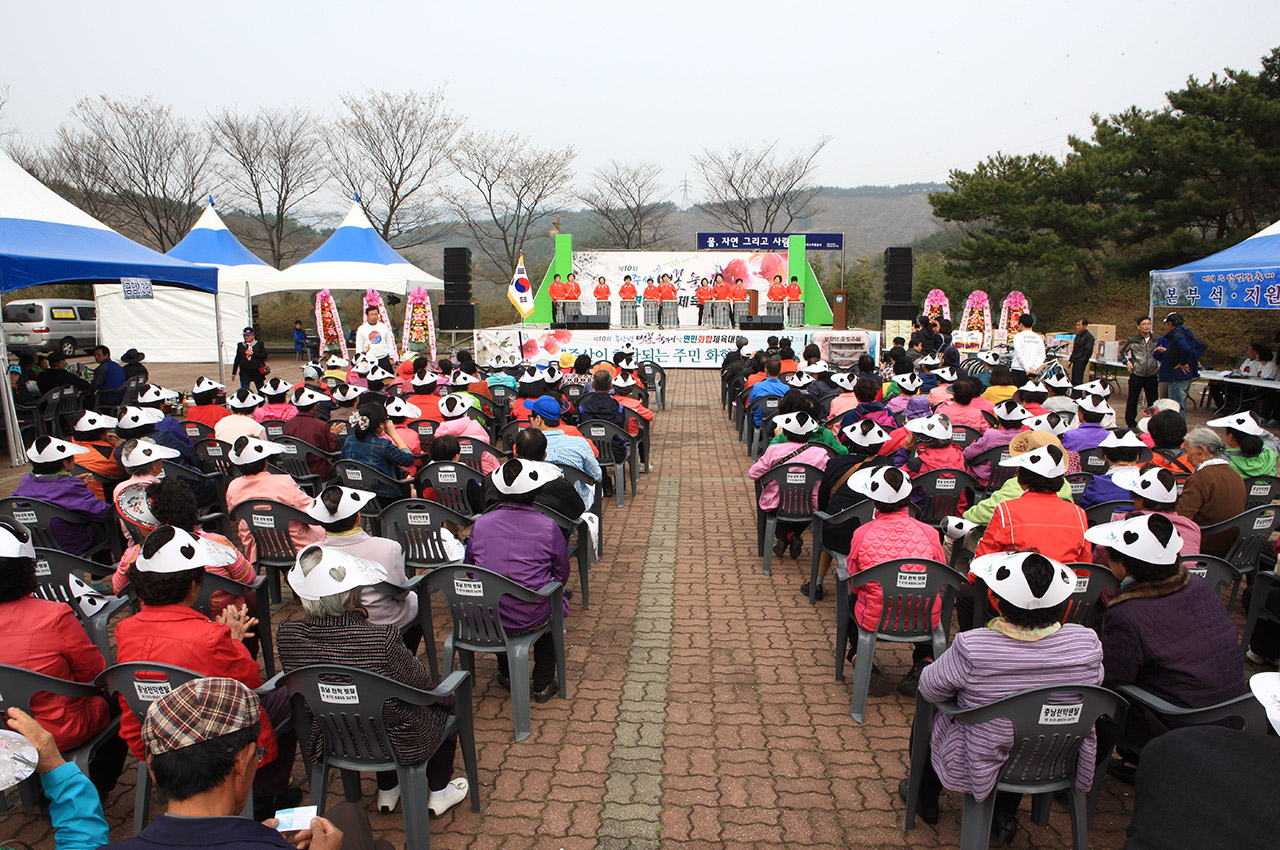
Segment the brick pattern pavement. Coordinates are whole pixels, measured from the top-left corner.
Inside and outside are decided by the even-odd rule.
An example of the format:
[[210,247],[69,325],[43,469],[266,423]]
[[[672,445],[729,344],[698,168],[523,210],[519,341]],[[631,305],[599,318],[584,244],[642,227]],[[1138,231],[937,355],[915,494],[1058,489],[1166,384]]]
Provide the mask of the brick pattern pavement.
[[[653,469],[620,512],[611,503],[605,517],[605,556],[592,572],[593,608],[585,612],[573,601],[567,642],[569,699],[533,706],[532,738],[514,743],[508,695],[493,682],[493,658],[477,658],[476,717],[483,812],[475,814],[464,803],[431,824],[435,848],[735,848],[774,845],[805,847],[954,847],[958,843],[960,799],[944,794],[941,823],[903,834],[896,785],[906,773],[911,701],[898,695],[869,699],[864,725],[849,719],[849,685],[833,681],[834,596],[811,608],[797,590],[807,576],[808,542],[798,562],[776,558],[772,576],[763,576],[754,549],[754,490],[746,475],[749,460],[720,409],[717,375],[712,371],[671,371],[671,405],[653,424]],[[1132,803],[1131,789],[1108,779],[1089,840],[1094,848],[1120,848]],[[1048,827],[1035,827],[1024,813],[1015,848],[1068,847],[1070,830],[1066,811],[1055,805]],[[0,834],[43,848],[54,847],[48,823],[33,810],[13,810],[0,823]],[[106,805],[114,840],[129,835],[134,782],[131,765]],[[901,676],[910,666],[909,649],[881,644],[876,661],[891,676]],[[369,813],[376,834],[403,848],[402,814]],[[442,644],[449,613],[436,600],[437,648]],[[272,614],[277,622],[301,612],[289,601]],[[365,776],[363,803],[373,808],[374,778]],[[327,799],[334,803],[342,793],[335,773]],[[300,763],[294,781],[306,781]]]

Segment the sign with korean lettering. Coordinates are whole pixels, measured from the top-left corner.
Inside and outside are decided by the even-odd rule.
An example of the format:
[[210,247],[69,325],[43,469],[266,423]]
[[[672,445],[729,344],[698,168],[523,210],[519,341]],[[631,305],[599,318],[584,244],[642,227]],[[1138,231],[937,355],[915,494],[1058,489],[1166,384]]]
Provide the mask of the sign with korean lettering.
[[153,299],[152,281],[146,278],[128,277],[120,279],[122,286],[124,300],[132,300]]
[[[696,250],[788,250],[790,233],[707,233],[697,232]],[[827,250],[836,251],[843,250],[844,233],[806,233],[793,235],[803,235],[806,240],[806,251]]]
[[1181,272],[1151,272],[1151,301],[1158,307],[1249,309],[1280,309],[1280,266],[1225,271]]

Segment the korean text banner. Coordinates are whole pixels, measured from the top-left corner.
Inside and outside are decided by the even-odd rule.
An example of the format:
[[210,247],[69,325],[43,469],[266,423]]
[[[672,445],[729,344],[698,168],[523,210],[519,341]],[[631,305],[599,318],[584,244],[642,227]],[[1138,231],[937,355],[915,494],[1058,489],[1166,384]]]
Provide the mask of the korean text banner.
[[1235,271],[1197,271],[1151,272],[1151,303],[1160,307],[1247,309],[1280,309],[1280,267],[1265,267]]
[[771,331],[702,330],[696,328],[675,330],[631,331],[540,330],[508,328],[491,328],[474,331],[474,356],[479,363],[489,362],[496,353],[512,354],[539,365],[552,362],[569,369],[579,354],[587,354],[593,361],[608,360],[628,341],[635,347],[637,361],[652,360],[664,368],[718,368],[728,352],[732,351],[739,336],[747,337],[751,351],[765,348],[768,336],[790,336],[797,350],[810,341],[806,334]]
[[[789,237],[793,234],[781,233],[718,233],[698,232],[696,240],[697,250],[777,250],[786,251],[789,247]],[[803,233],[806,240],[806,250],[843,250],[844,233]]]

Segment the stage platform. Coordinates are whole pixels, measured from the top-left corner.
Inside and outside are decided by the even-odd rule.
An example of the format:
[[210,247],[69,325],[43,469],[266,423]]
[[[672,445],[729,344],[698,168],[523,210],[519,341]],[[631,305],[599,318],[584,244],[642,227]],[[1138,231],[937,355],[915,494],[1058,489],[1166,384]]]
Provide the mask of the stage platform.
[[879,332],[859,329],[837,331],[827,326],[806,326],[763,331],[690,327],[668,328],[611,328],[607,330],[589,330],[551,329],[547,324],[513,324],[474,330],[473,335],[474,356],[479,363],[487,363],[495,353],[511,354],[532,362],[556,362],[567,368],[579,354],[586,353],[594,360],[608,360],[629,341],[635,347],[638,360],[652,360],[664,368],[717,368],[740,336],[747,337],[751,349],[765,348],[768,336],[789,337],[797,354],[810,342],[819,344],[825,359],[842,369],[853,366],[861,354],[869,353],[878,359],[880,340]]

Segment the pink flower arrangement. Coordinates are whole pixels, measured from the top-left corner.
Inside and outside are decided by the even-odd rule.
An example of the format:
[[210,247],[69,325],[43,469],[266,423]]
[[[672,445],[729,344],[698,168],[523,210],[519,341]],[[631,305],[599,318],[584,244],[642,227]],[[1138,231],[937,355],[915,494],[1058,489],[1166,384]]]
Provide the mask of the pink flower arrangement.
[[935,289],[928,291],[925,301],[925,314],[936,322],[941,319],[951,320],[949,302],[945,293],[940,289]]
[[345,338],[337,308],[329,289],[325,289],[317,293],[315,312],[317,327],[317,333],[320,339],[322,348],[329,350],[336,348],[344,359],[348,356]]
[[1015,290],[1009,293],[1004,300],[1001,312],[1001,327],[1006,330],[1010,337],[1016,334],[1019,329],[1018,322],[1023,313],[1028,312],[1029,304],[1024,294],[1019,291]]
[[421,287],[416,287],[409,293],[402,334],[402,341],[405,348],[402,359],[408,359],[413,353],[422,351],[429,346],[431,360],[435,360],[437,355],[433,313],[427,291]]
[[981,290],[974,290],[967,298],[960,324],[960,330],[968,332],[978,331],[983,333],[984,345],[989,343],[992,330],[992,323],[989,298],[986,292]]

